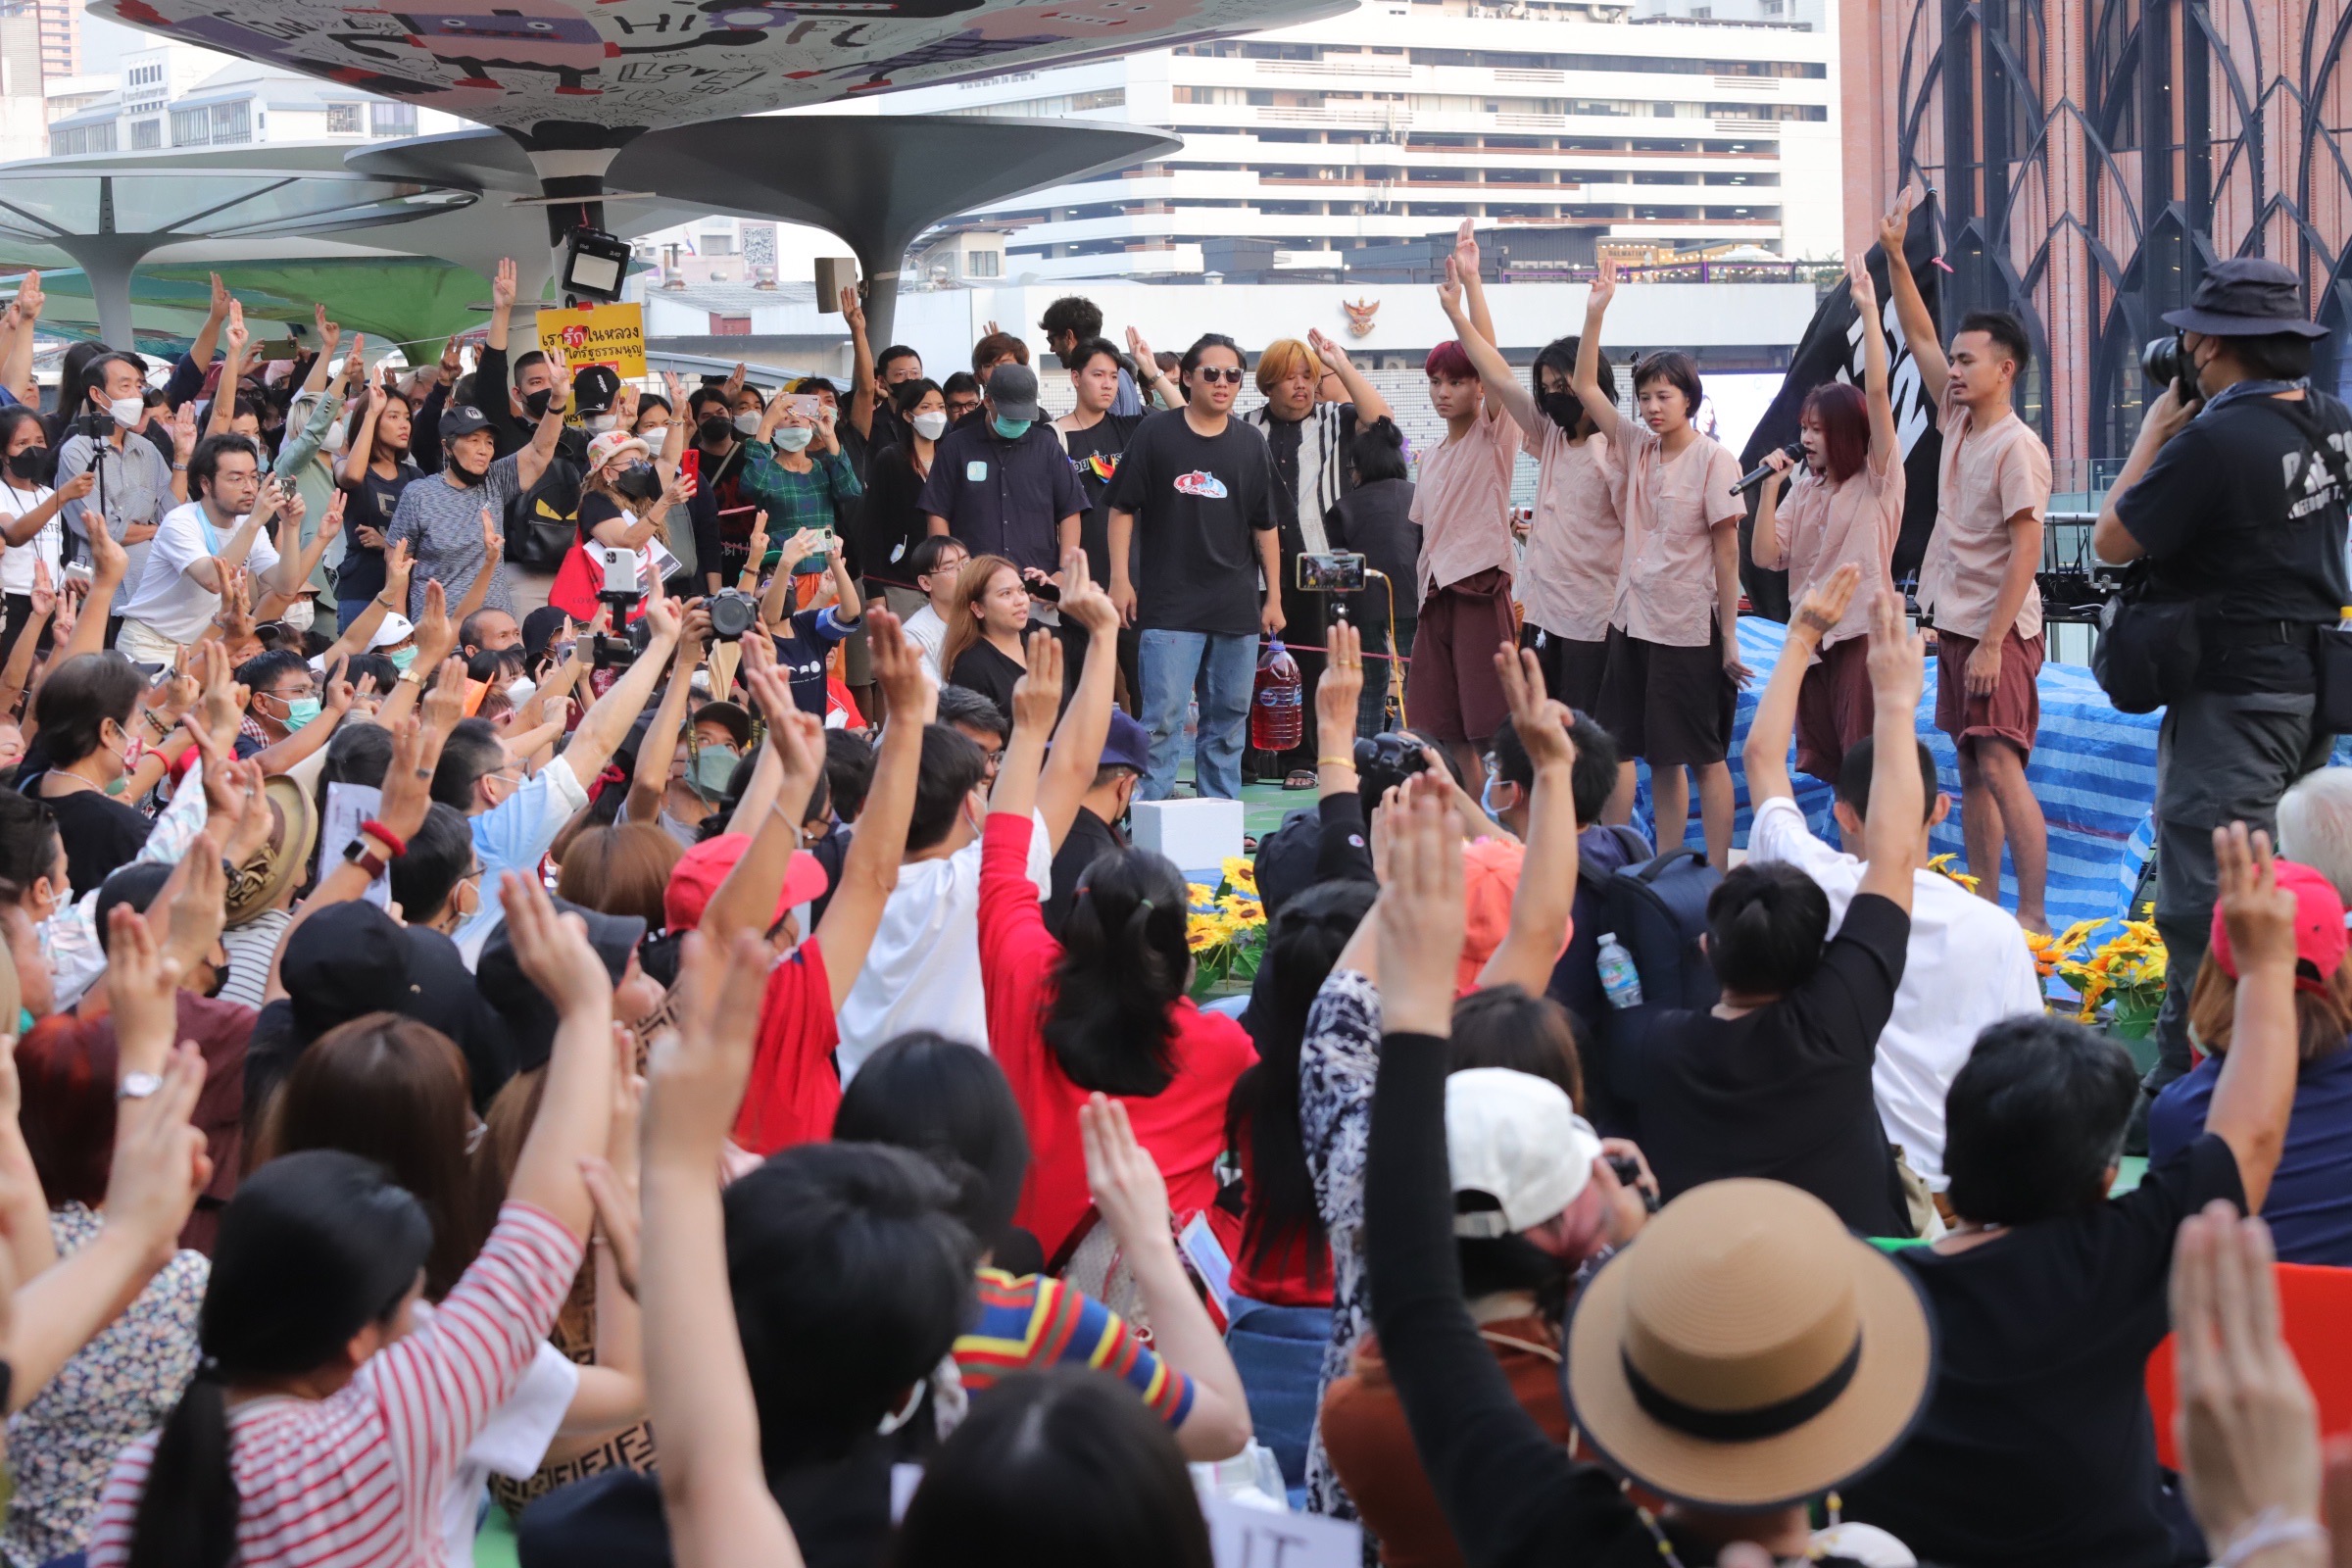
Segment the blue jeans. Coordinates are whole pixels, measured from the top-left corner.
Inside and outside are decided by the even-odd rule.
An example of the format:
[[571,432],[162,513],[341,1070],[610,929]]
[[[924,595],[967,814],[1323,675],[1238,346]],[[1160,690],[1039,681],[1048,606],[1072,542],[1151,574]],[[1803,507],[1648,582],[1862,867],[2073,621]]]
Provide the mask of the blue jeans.
[[365,599],[337,601],[337,631],[349,628],[373,601],[374,595]]
[[1150,732],[1149,767],[1138,793],[1142,800],[1161,800],[1171,796],[1181,757],[1187,704],[1198,690],[1200,712],[1196,750],[1196,792],[1201,797],[1240,799],[1240,764],[1258,654],[1258,636],[1147,629],[1141,633],[1139,660],[1142,683],[1142,718]]

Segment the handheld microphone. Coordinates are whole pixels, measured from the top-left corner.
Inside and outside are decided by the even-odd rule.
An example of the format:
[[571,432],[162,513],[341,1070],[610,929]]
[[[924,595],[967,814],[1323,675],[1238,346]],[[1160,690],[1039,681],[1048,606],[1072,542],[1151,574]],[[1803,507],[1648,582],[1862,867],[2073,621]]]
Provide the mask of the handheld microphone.
[[[1768,478],[1775,470],[1768,465],[1761,465],[1756,468],[1742,476],[1729,492],[1735,495],[1744,494]],[[1794,462],[1801,462],[1806,453],[1800,440],[1791,442],[1781,449],[1781,453]]]

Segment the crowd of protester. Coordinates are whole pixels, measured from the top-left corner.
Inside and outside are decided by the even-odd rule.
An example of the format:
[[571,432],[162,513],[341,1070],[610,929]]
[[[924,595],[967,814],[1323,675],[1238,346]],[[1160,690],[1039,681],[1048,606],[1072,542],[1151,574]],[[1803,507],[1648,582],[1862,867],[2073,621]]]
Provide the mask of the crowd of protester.
[[[1209,1564],[1216,1507],[1297,1508],[1358,1523],[1367,1563],[2310,1565],[2352,1558],[2352,1453],[2323,1459],[2314,1402],[2281,1333],[2275,1260],[2352,1268],[2352,770],[2320,769],[2322,714],[2259,702],[2279,642],[2208,631],[2200,745],[2266,744],[2267,769],[2165,817],[2173,1004],[2202,1059],[2141,1083],[2121,1044],[2044,1008],[2042,812],[2029,789],[2047,453],[2012,405],[2031,348],[2014,319],[1971,315],[1941,343],[1900,260],[1907,202],[1885,224],[1890,304],[1852,267],[1862,318],[1897,320],[1936,400],[1945,452],[1916,630],[1889,572],[1904,492],[1886,334],[1862,332],[1858,383],[1821,387],[1755,502],[1752,561],[1790,572],[1792,612],[1769,671],[1741,662],[1738,466],[1698,425],[1700,368],[1671,351],[1611,365],[1605,270],[1582,325],[1515,371],[1498,346],[1467,222],[1448,261],[1428,394],[1444,439],[1410,455],[1385,397],[1319,332],[1247,353],[1214,331],[1166,356],[1072,296],[1038,323],[1054,366],[994,324],[950,375],[867,335],[852,289],[853,380],[639,385],[511,342],[516,280],[502,265],[479,347],[390,368],[319,312],[293,362],[264,357],[225,288],[174,363],[75,343],[50,410],[31,375],[37,274],[0,315],[0,1360],[8,1568],[467,1563],[492,1529],[529,1565]],[[2200,382],[2158,399],[2100,549],[2229,578],[2166,476],[2191,399],[2306,401],[2323,438],[2352,418],[2267,349],[2306,327],[2223,277],[2181,323]],[[1259,778],[1315,794],[1253,848],[1266,936],[1246,996],[1198,999],[1188,870],[1128,841],[1130,807]],[[1302,656],[1305,739],[1280,752],[1247,745],[1253,680],[1274,636]],[[1976,888],[1929,864],[1928,833],[1953,809],[1917,730],[1932,658]],[[2178,1470],[2160,1466],[2146,1380],[2152,1354],[2177,1361]],[[1734,850],[1733,704],[1749,681],[1747,843]],[[2343,575],[2344,493],[2313,485],[2315,525]],[[1522,452],[1539,467],[1533,521],[1514,533],[1510,475]],[[1333,552],[1363,558],[1362,587],[1322,592],[1311,567]],[[1790,757],[1836,795],[1827,821],[1798,808]]]

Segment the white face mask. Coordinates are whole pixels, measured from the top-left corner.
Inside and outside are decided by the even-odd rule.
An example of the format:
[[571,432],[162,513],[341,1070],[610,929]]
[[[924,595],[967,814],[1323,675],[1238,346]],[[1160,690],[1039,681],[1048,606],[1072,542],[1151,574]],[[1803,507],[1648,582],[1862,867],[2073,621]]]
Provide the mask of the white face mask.
[[527,677],[519,677],[506,685],[506,694],[518,709],[536,693],[536,683]]
[[585,421],[587,429],[594,433],[603,433],[611,430],[615,427],[616,416],[611,414],[589,416]]
[[757,435],[762,416],[757,413],[746,412],[735,416],[733,419],[734,428],[741,434],[748,436]]
[[127,429],[136,426],[144,416],[145,405],[139,396],[110,400],[107,412],[118,425]]
[[917,414],[911,416],[910,423],[917,434],[928,440],[937,440],[947,428],[948,418],[944,412],[935,411]]
[[344,449],[346,438],[346,426],[338,421],[329,427],[321,441],[321,449],[327,454],[338,454]]

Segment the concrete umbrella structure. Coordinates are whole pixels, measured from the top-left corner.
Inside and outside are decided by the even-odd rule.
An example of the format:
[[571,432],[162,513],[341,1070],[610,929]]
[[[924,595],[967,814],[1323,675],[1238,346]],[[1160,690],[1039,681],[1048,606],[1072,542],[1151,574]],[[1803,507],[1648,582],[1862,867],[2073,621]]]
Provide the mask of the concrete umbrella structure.
[[[431,10],[359,0],[90,0],[91,12],[163,35],[438,109],[498,128],[524,151],[546,200],[550,245],[560,245],[575,222],[608,229],[601,204],[606,190],[632,188],[613,168],[618,153],[652,131],[943,81],[1281,26],[1344,11],[1353,0],[447,0]],[[966,178],[986,173],[978,161],[962,156],[949,165]]]
[[323,172],[267,168],[228,171],[180,168],[138,172],[77,168],[74,160],[49,160],[42,164],[0,168],[0,243],[33,265],[68,258],[88,276],[102,337],[126,344],[133,336],[130,284],[133,268],[160,249],[196,240],[279,239],[386,225],[472,206],[476,193],[342,170]]
[[[659,191],[662,200],[699,209],[810,224],[838,235],[857,255],[868,288],[865,309],[874,345],[890,342],[900,269],[907,245],[928,226],[968,207],[1165,155],[1181,147],[1180,139],[1160,132],[1080,122],[992,119],[796,114],[648,131],[615,156],[609,176],[623,189]],[[424,137],[354,151],[346,161],[358,172],[495,191],[525,189],[533,176],[527,156],[506,136],[486,130]]]

